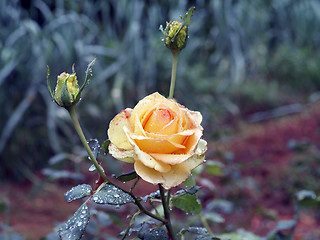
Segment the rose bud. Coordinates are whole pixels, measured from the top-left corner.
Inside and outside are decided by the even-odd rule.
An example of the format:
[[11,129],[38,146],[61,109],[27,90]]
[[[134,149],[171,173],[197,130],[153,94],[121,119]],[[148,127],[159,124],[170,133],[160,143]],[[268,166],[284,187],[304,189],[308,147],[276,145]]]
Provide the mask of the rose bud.
[[55,89],[54,98],[55,102],[59,105],[64,107],[68,107],[76,103],[77,97],[78,94],[80,89],[79,88],[76,73],[70,74],[63,72],[57,78],[57,84]]

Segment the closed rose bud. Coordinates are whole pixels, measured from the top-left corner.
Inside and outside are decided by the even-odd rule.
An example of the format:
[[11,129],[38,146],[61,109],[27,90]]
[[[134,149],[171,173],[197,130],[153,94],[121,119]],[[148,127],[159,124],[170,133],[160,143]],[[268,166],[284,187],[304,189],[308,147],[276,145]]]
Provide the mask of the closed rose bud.
[[167,24],[168,31],[167,36],[165,40],[165,43],[168,48],[172,50],[176,50],[180,51],[181,50],[186,46],[187,38],[187,28],[185,25],[180,31],[181,25],[182,23],[178,21],[174,21],[172,22]]
[[188,37],[188,27],[191,22],[191,19],[193,12],[196,9],[193,7],[188,10],[188,12],[183,16],[185,17],[181,17],[181,22],[179,21],[171,21],[166,23],[166,25],[165,30],[161,24],[160,29],[164,35],[163,41],[164,41],[166,46],[170,49],[173,54],[178,53],[186,46]]
[[79,94],[79,88],[77,80],[76,73],[70,74],[63,72],[57,78],[57,84],[55,89],[54,98],[57,104],[64,107],[68,107],[74,104],[77,98],[78,92]]

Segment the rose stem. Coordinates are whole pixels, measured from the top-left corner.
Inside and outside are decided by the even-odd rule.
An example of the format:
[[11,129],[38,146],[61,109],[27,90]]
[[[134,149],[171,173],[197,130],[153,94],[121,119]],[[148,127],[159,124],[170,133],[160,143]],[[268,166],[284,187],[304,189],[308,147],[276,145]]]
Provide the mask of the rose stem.
[[214,235],[211,230],[208,223],[206,218],[200,215],[199,215],[202,225],[205,227],[211,237],[214,237]]
[[[109,182],[105,173],[104,171],[97,161],[91,150],[83,133],[76,115],[75,109],[75,105],[74,105],[67,109],[70,115],[75,128],[78,134],[83,145],[88,153],[89,156],[99,173],[105,182]],[[156,219],[166,225],[166,221],[162,218],[152,213],[145,209],[139,201],[132,193],[125,190],[115,184],[111,182],[110,183],[113,185],[117,187],[127,193],[134,199],[135,203],[141,211],[142,212],[151,217],[155,219]]]
[[173,99],[175,85],[176,75],[178,62],[179,50],[177,53],[176,51],[172,51],[173,60],[172,64],[171,81],[170,86],[169,99]]
[[75,109],[75,105],[74,105],[67,109],[70,115],[74,126],[77,132],[82,143],[88,154],[94,165],[98,171],[100,175],[105,182],[108,182],[106,175],[102,167],[100,166],[92,152],[89,146],[81,128],[78,120],[76,114]]
[[[164,211],[164,215],[166,220],[165,224],[169,234],[170,240],[176,240],[176,238],[174,232],[172,228],[170,217],[169,207],[168,206],[169,202],[166,201],[165,192],[164,194],[164,189],[160,183],[159,186],[159,187],[161,199]],[[169,194],[170,194],[169,190],[168,193]]]

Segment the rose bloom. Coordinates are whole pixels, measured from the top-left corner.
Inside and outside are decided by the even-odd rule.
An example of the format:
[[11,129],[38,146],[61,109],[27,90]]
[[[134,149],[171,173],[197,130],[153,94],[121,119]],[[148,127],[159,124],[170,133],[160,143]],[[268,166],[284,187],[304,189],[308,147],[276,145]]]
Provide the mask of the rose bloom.
[[109,151],[112,156],[120,160],[130,163],[134,163],[134,168],[137,174],[144,180],[153,184],[162,184],[164,188],[169,189],[180,184],[187,179],[193,169],[199,165],[204,161],[204,153],[206,150],[206,142],[201,139],[203,129],[200,124],[202,120],[202,116],[200,112],[192,111],[170,99],[167,99],[158,93],[154,93],[142,99],[133,109],[128,108],[120,112],[110,123],[108,131],[108,135],[111,142],[109,146]]

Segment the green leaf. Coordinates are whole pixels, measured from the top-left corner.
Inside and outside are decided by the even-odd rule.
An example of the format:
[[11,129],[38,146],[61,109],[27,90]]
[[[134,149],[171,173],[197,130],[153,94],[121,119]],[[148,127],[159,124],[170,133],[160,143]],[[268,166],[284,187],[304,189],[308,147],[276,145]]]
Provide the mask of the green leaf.
[[106,154],[110,153],[109,152],[109,146],[111,142],[110,140],[105,140],[100,149]]
[[194,234],[196,234],[195,240],[222,240],[219,238],[215,237],[211,237],[208,232],[206,228],[198,227],[191,227],[187,228],[184,228],[180,230],[179,235],[182,236],[187,232]]
[[177,196],[181,196],[187,194],[192,194],[192,195],[197,193],[201,187],[199,186],[191,186],[193,187],[189,187],[189,188],[177,191],[174,196],[177,197]]
[[50,80],[49,81],[50,71],[49,66],[47,66],[47,84],[48,90],[52,99],[54,99],[54,95],[52,90]]
[[223,169],[223,164],[217,161],[212,160],[208,160],[205,165],[205,170],[210,174],[216,176],[223,176],[222,167]]
[[134,199],[127,193],[113,185],[107,184],[98,192],[94,194],[92,199],[95,203],[102,204],[121,205],[134,202]]
[[198,214],[201,212],[202,208],[202,206],[200,202],[195,194],[190,194],[188,193],[186,194],[174,197],[171,199],[173,206],[174,206],[184,211],[189,213]]
[[91,186],[86,184],[82,184],[84,185],[79,185],[74,187],[65,193],[65,195],[64,195],[67,202],[69,203],[74,200],[82,198],[90,195],[92,190]]
[[169,236],[167,235],[166,230],[165,230],[161,228],[150,229],[146,229],[142,228],[138,233],[138,237],[141,239],[148,240],[169,240]]
[[186,187],[190,187],[195,186],[196,182],[196,181],[192,174],[184,181],[183,185],[184,184]]
[[119,175],[121,176],[116,177],[117,179],[118,180],[125,183],[138,177],[137,173],[133,170],[133,171],[123,174]]
[[89,212],[88,208],[86,204],[83,204],[75,213],[72,217],[68,219],[68,221],[63,224],[62,225],[58,231],[61,239],[64,240],[79,240],[82,236],[89,221]]
[[[99,153],[100,148],[99,141],[96,139],[90,139],[88,142],[88,144],[95,158],[97,158],[97,157]],[[91,160],[90,157],[89,159]]]

